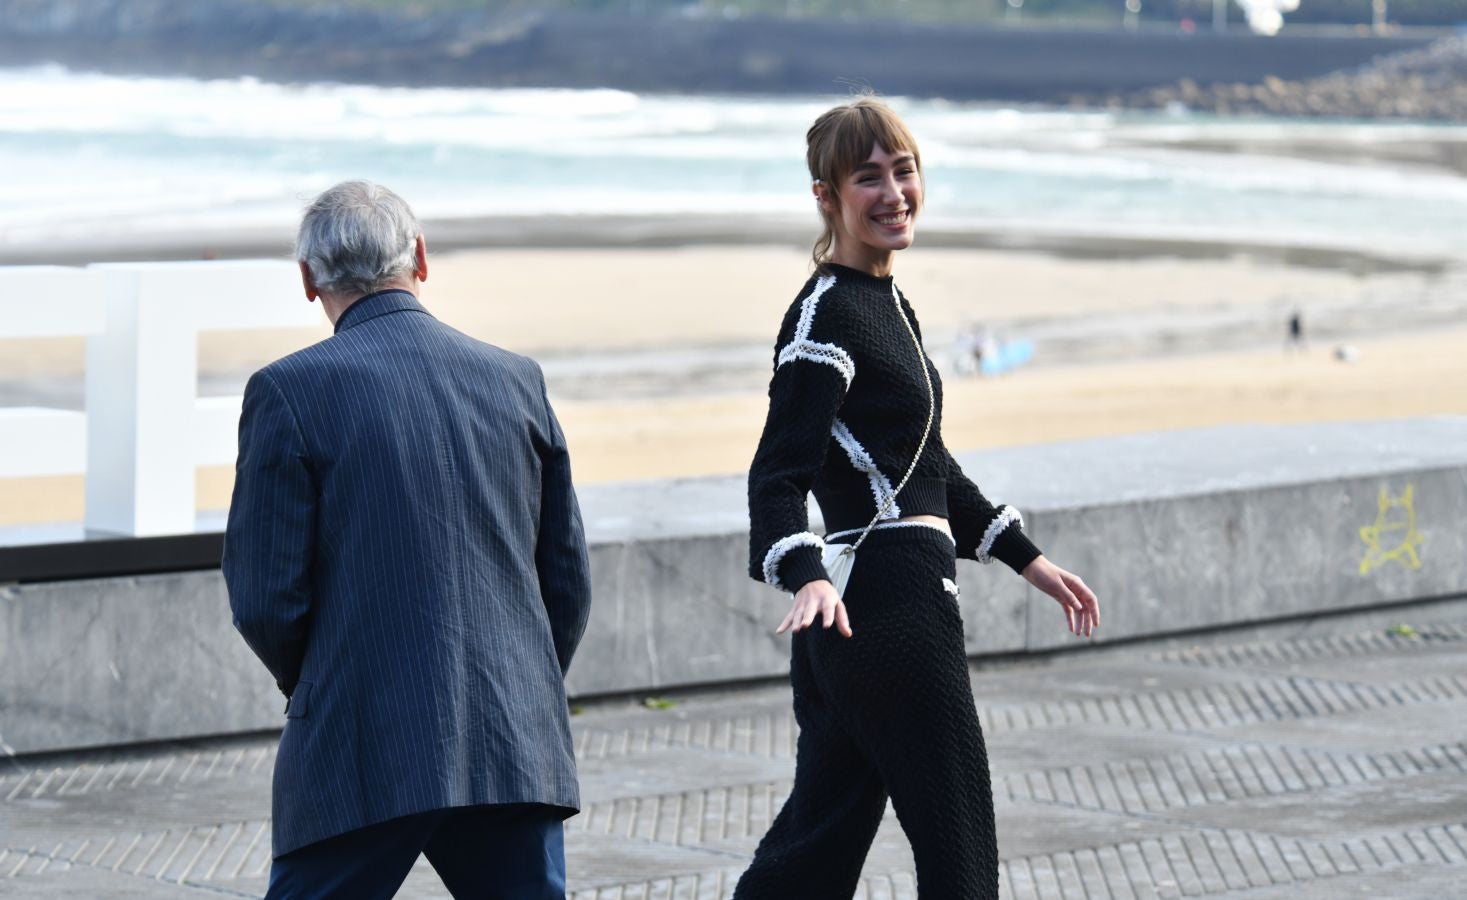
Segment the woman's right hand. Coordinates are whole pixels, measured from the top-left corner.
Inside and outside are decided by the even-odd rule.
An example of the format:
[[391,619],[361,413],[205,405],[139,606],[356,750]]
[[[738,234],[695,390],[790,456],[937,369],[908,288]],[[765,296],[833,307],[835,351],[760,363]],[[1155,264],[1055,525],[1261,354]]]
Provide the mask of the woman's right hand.
[[777,629],[776,634],[782,634],[787,631],[798,632],[812,625],[817,616],[821,617],[824,628],[828,629],[834,625],[842,636],[851,637],[852,633],[845,606],[839,594],[830,581],[822,579],[808,582],[795,594],[792,609]]
[[1060,603],[1063,608],[1070,631],[1078,636],[1090,637],[1094,629],[1099,626],[1098,599],[1092,590],[1077,576],[1056,566],[1041,554],[1028,564],[1021,574],[1030,583]]

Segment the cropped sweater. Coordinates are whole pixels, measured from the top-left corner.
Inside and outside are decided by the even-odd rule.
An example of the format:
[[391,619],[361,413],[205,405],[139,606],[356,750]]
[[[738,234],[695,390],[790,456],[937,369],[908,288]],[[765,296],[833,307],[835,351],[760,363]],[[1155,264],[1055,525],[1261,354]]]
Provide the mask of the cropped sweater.
[[[756,579],[793,593],[812,580],[829,578],[820,558],[825,539],[809,531],[807,495],[813,491],[829,536],[865,528],[901,481],[920,443],[929,405],[916,347],[901,317],[905,315],[921,340],[914,313],[891,279],[828,263],[805,286],[785,316],[776,344],[768,417],[750,470],[748,487],[751,525],[750,574]],[[991,504],[950,455],[940,436],[942,390],[938,373],[924,352],[920,362],[928,367],[936,400],[931,433],[911,478],[883,516],[883,521],[924,514],[948,518],[959,556],[985,562],[998,559],[1019,572],[1041,552],[1022,533],[1022,518],[1014,508]]]

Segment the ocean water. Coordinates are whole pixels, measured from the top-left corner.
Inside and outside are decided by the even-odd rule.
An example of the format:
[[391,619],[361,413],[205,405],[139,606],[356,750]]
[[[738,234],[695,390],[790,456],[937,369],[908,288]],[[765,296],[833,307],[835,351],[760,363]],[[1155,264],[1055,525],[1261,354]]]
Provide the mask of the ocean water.
[[[659,213],[814,220],[803,158],[803,133],[815,116],[840,97],[775,98],[641,95],[615,90],[414,89],[335,85],[284,86],[251,80],[134,79],[72,72],[50,67],[0,71],[0,246],[102,241],[141,234],[276,228],[289,235],[306,200],[343,177],[365,177],[387,184],[409,199],[422,218]],[[1467,176],[1438,159],[1467,159],[1467,128],[1437,125],[1230,119],[1185,114],[1082,112],[891,98],[920,140],[928,181],[928,223],[1002,231],[1260,241],[1401,253],[1458,254],[1467,244]]]

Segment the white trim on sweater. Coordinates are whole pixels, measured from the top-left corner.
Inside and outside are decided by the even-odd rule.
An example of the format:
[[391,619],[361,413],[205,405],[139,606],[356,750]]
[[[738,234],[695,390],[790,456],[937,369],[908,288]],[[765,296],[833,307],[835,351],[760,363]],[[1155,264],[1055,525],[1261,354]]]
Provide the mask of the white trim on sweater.
[[840,371],[848,389],[855,375],[854,361],[846,351],[835,344],[814,342],[809,337],[820,297],[836,283],[835,276],[825,276],[818,279],[811,293],[802,303],[800,316],[792,339],[778,354],[776,368],[799,359],[831,365]]
[[785,589],[778,577],[778,567],[787,553],[800,546],[809,546],[822,551],[825,545],[822,538],[810,532],[803,532],[784,537],[773,544],[765,556],[762,566],[762,574],[766,583],[781,590]]
[[874,497],[875,509],[880,510],[892,498],[891,505],[882,517],[882,521],[897,519],[902,515],[900,507],[895,501],[893,496],[895,492],[889,479],[880,471],[871,455],[857,439],[843,421],[836,419],[832,427],[832,435],[845,452],[854,468],[867,477]]
[[976,556],[978,562],[986,564],[992,562],[991,550],[999,535],[1011,525],[1016,524],[1023,526],[1022,516],[1018,510],[1006,505],[1001,508],[1001,512],[990,522],[977,549]]
[[[894,528],[919,527],[935,530],[956,544],[955,540],[949,529],[930,522],[920,521],[897,521],[895,522],[881,522],[874,526],[872,530],[882,530]],[[825,534],[825,542],[830,542],[837,539],[859,534],[865,529],[857,528]]]

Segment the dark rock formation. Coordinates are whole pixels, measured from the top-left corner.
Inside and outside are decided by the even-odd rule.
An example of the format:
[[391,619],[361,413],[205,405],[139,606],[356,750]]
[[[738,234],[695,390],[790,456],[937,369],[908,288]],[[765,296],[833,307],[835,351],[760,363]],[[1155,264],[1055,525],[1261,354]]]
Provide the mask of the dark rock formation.
[[1148,93],[1188,76],[1198,83],[1260,82],[1268,74],[1297,81],[1364,64],[1380,54],[1424,46],[1421,38],[1288,36],[1265,40],[1239,32],[1186,35],[1179,32],[991,27],[866,21],[767,20],[533,12],[494,13],[482,10],[429,15],[312,5],[298,8],[260,0],[0,0],[0,65],[56,62],[76,68],[135,74],[223,77],[252,76],[278,81],[334,81],[402,85],[606,87],[659,92],[834,93],[859,83],[895,95],[1053,103],[1079,95],[1101,102],[1166,103],[1168,98]]
[[[1099,105],[1139,108],[1180,108],[1224,114],[1282,115],[1308,117],[1389,118],[1467,122],[1467,37],[1444,38],[1424,48],[1386,56],[1366,66],[1306,80],[1285,80],[1271,75],[1259,83],[1214,83],[1205,86],[1186,78],[1175,85],[1126,94],[1114,93],[1099,99]],[[1081,96],[1072,101],[1079,106],[1096,106],[1097,98]]]

